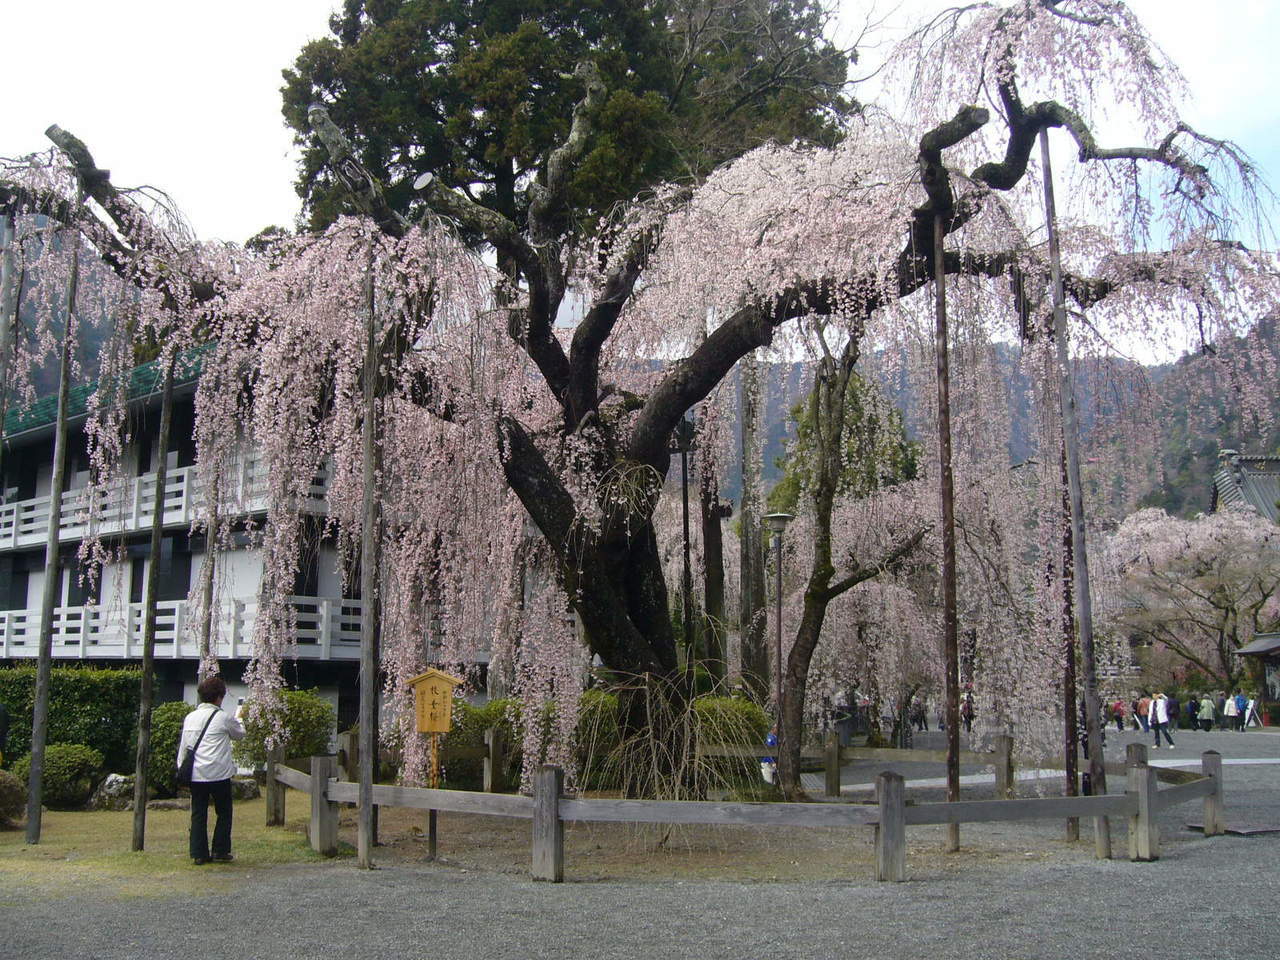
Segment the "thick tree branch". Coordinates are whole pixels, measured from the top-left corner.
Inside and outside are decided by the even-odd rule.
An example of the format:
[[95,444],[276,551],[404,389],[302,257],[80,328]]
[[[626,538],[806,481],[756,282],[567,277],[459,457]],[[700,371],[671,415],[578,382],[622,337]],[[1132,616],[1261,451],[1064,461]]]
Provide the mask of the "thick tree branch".
[[[72,203],[61,207],[66,224],[79,226],[112,269],[124,278],[160,291],[171,310],[187,300],[202,303],[213,299],[219,293],[213,284],[185,277],[175,278],[162,262],[176,252],[174,244],[153,226],[144,211],[111,183],[109,171],[99,168],[84,142],[55,124],[46,129],[46,135],[70,161],[87,197],[93,199],[109,216],[116,230],[132,247],[126,245],[86,210],[74,211]],[[148,258],[148,269],[144,273],[139,260],[140,253]]]
[[330,118],[327,108],[323,104],[313,103],[308,110],[308,121],[313,132],[325,148],[329,156],[329,166],[346,188],[352,201],[360,212],[374,220],[382,231],[393,237],[402,238],[410,227],[406,219],[388,205],[380,181],[357,158],[347,138]]
[[[573,429],[589,411],[597,407],[601,399],[599,388],[599,357],[601,349],[613,330],[651,253],[657,246],[662,230],[661,221],[633,238],[621,259],[609,272],[589,311],[575,330],[569,354],[569,394],[566,406],[570,419],[569,428]],[[692,188],[687,188],[677,192],[666,204],[670,207],[687,202],[692,195]]]
[[858,584],[873,578],[903,560],[918,547],[931,527],[924,527],[899,542],[873,563],[866,565],[855,563],[854,569],[847,575],[827,588],[824,594],[825,600],[832,601]]
[[669,461],[667,450],[668,439],[685,412],[708,395],[740,359],[752,350],[771,343],[774,329],[785,321],[812,313],[827,314],[834,309],[834,282],[825,280],[795,285],[767,302],[756,301],[741,308],[712,333],[690,356],[677,362],[650,395],[632,430],[626,455],[634,461],[652,466],[664,474]]
[[570,177],[578,162],[585,153],[592,130],[592,118],[604,101],[607,90],[594,61],[583,61],[576,66],[573,76],[585,83],[586,90],[583,98],[574,107],[570,131],[565,141],[550,154],[545,169],[545,176],[542,182],[536,180],[527,188],[530,204],[530,233],[536,242],[546,242],[557,237],[562,226],[559,222],[567,208],[567,190]]
[[508,483],[544,535],[554,554],[563,563],[567,555],[568,540],[577,512],[572,498],[520,422],[513,417],[504,415],[496,423],[499,456]]

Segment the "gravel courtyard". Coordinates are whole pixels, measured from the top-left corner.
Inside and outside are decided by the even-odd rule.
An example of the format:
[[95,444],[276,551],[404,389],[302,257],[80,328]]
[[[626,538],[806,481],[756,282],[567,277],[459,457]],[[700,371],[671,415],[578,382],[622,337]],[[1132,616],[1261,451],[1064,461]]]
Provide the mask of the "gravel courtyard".
[[[315,957],[554,958],[930,958],[1111,958],[1144,954],[1167,960],[1252,960],[1280,956],[1280,834],[1204,838],[1183,826],[1199,818],[1199,804],[1190,803],[1163,814],[1161,862],[1095,861],[1091,843],[1065,844],[1060,823],[965,825],[959,856],[938,853],[943,828],[911,828],[907,884],[876,884],[861,852],[851,854],[846,878],[807,880],[713,880],[669,867],[666,875],[596,879],[609,870],[576,868],[571,844],[564,885],[539,884],[527,879],[527,852],[502,868],[446,857],[442,865],[399,860],[373,872],[358,871],[350,861],[209,873],[209,894],[129,896],[126,890],[96,889],[51,894],[32,888],[0,889],[0,957],[17,960],[217,956],[297,960]],[[1280,735],[1256,731],[1245,734],[1182,734],[1177,749],[1152,752],[1155,761],[1192,760],[1208,747],[1223,753],[1228,824],[1280,824]],[[1135,734],[1110,738],[1107,754],[1119,756]],[[778,856],[803,863],[805,851],[776,846]],[[1125,852],[1123,824],[1116,826],[1116,852]],[[845,771],[845,784],[861,782],[857,771]]]

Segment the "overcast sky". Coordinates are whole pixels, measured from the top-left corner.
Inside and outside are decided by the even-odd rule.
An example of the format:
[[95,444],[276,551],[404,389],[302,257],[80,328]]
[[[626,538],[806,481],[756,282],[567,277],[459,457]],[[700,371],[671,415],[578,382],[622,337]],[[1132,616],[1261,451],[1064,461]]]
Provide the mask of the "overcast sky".
[[[292,223],[299,205],[292,188],[296,159],[280,113],[280,75],[306,40],[323,35],[334,0],[233,0],[198,4],[172,0],[3,0],[5,103],[0,113],[0,154],[11,157],[48,147],[42,131],[54,122],[81,137],[119,185],[149,184],[169,191],[202,237],[243,241],[266,225]],[[1129,0],[1157,41],[1185,71],[1196,99],[1185,112],[1191,122],[1207,132],[1240,141],[1275,182],[1280,181],[1280,127],[1273,97],[1280,84],[1280,61],[1273,46],[1280,35],[1280,2],[1265,0]],[[892,24],[949,5],[941,0],[902,0]],[[848,20],[865,6],[860,0],[843,0]],[[877,0],[883,10],[894,9],[889,0]]]

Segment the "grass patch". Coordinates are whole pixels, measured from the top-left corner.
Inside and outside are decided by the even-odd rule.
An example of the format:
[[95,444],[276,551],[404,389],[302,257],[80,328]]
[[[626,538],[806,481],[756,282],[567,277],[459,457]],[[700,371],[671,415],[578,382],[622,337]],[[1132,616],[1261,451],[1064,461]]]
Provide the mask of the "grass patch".
[[[248,871],[285,864],[315,862],[325,859],[311,850],[304,835],[307,819],[303,804],[295,802],[284,827],[265,828],[265,800],[235,803],[232,847],[237,860],[232,864],[194,865],[187,855],[189,812],[182,810],[154,810],[147,813],[146,850],[131,852],[132,811],[48,811],[43,815],[41,843],[26,845],[23,828],[0,830],[0,887],[54,894],[135,897],[162,896],[202,892],[215,893],[227,889]],[[210,810],[210,831],[214,819]]]

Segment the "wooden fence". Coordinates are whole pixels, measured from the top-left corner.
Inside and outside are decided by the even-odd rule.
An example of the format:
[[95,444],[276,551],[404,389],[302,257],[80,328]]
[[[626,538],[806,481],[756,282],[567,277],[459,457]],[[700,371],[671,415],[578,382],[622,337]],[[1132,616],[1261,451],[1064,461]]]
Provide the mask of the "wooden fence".
[[[729,824],[789,827],[875,827],[876,880],[899,881],[906,879],[906,828],[913,825],[1093,817],[1127,816],[1129,823],[1129,858],[1139,862],[1159,859],[1160,837],[1155,815],[1172,805],[1203,798],[1205,836],[1224,833],[1221,757],[1214,750],[1203,753],[1201,773],[1150,768],[1145,745],[1131,744],[1124,767],[1127,790],[1121,794],[908,804],[902,775],[886,771],[877,777],[875,805],[836,803],[762,803],[569,798],[563,795],[563,770],[548,764],[536,774],[533,797],[475,792],[374,785],[372,803],[431,811],[430,854],[435,855],[435,810],[521,818],[532,820],[532,877],[559,883],[564,878],[564,825],[565,821],[682,824]],[[337,852],[338,803],[358,801],[358,784],[338,779],[335,756],[312,757],[308,774],[273,759],[267,770],[267,824],[284,823],[284,786],[310,794],[310,843],[315,850],[330,857]],[[1161,780],[1174,785],[1159,791]]]

